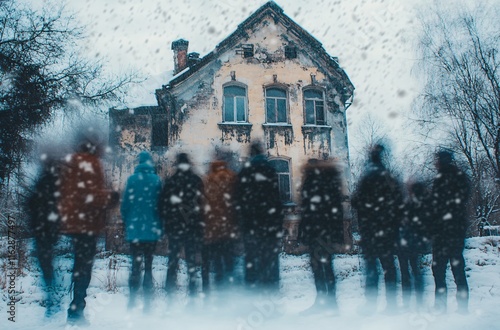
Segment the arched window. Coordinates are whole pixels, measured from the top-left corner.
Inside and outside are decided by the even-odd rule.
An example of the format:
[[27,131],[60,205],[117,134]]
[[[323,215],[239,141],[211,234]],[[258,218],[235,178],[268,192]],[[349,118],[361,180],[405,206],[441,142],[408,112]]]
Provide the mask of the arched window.
[[289,160],[276,158],[269,160],[270,164],[274,167],[278,175],[279,184],[280,198],[283,203],[290,202],[291,200],[291,185],[290,168],[290,164]]
[[287,95],[285,90],[276,87],[272,87],[265,90],[266,102],[266,123],[287,123]]
[[246,122],[247,120],[246,108],[247,102],[247,97],[246,88],[239,86],[234,85],[230,85],[223,88],[224,101],[223,106],[223,122]]
[[304,113],[305,117],[305,124],[316,125],[325,125],[326,123],[325,117],[324,100],[324,95],[323,91],[315,89],[308,89],[304,91],[304,105],[305,109]]

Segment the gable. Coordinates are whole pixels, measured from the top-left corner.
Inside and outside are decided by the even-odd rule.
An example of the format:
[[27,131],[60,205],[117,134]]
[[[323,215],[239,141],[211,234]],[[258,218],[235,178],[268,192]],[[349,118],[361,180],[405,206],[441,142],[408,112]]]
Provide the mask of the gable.
[[217,45],[215,49],[204,57],[196,64],[170,81],[166,88],[172,88],[183,82],[195,73],[209,66],[216,61],[225,62],[231,59],[244,58],[245,45],[252,45],[255,56],[244,59],[263,64],[268,64],[285,61],[286,47],[290,46],[297,51],[298,61],[303,61],[307,64],[318,67],[332,80],[338,81],[338,91],[342,90],[347,100],[352,95],[354,88],[347,75],[334,58],[327,54],[320,42],[303,29],[296,23],[283,13],[283,9],[271,1],[264,5],[238,26],[237,30]]

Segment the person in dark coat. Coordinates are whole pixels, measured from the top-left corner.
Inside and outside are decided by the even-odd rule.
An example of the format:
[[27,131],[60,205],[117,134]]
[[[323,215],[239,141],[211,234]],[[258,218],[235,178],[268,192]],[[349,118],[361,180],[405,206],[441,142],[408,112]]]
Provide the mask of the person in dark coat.
[[271,291],[278,289],[279,281],[279,263],[280,239],[282,232],[282,203],[280,199],[278,177],[275,170],[268,161],[259,143],[253,143],[251,147],[251,160],[246,163],[238,175],[237,191],[238,207],[241,219],[241,227],[245,250],[245,283],[250,287],[258,286]]
[[237,176],[235,172],[228,168],[228,164],[222,160],[217,160],[211,163],[209,172],[205,180],[204,190],[205,200],[204,215],[205,219],[203,257],[202,273],[203,285],[203,292],[208,293],[210,288],[209,273],[210,265],[213,264],[215,271],[215,281],[218,286],[223,284],[224,279],[231,281],[233,280],[234,260],[234,253],[236,240],[239,232],[235,211],[235,187]]
[[98,142],[101,140],[92,128],[82,133],[78,140],[80,141],[77,152],[68,157],[62,166],[61,173],[60,195],[58,208],[61,219],[61,232],[71,237],[74,251],[73,282],[73,299],[70,304],[67,320],[68,324],[81,326],[89,324],[84,316],[85,300],[91,279],[92,268],[97,246],[97,238],[105,230],[106,210],[115,205],[119,199],[118,193],[107,188],[100,158],[103,151],[102,145]]
[[430,209],[428,204],[429,194],[423,182],[414,182],[409,185],[409,197],[405,205],[404,216],[401,223],[399,233],[398,258],[400,267],[403,298],[403,304],[409,308],[412,289],[412,277],[414,284],[414,290],[418,307],[422,306],[423,300],[424,281],[421,271],[421,267],[423,255],[430,252],[430,238],[428,229],[430,222]]
[[35,250],[43,276],[45,293],[46,293],[45,302],[46,311],[45,316],[50,317],[60,310],[60,299],[55,289],[53,261],[54,253],[54,247],[58,239],[60,224],[60,218],[58,210],[59,182],[60,161],[51,155],[45,154],[41,158],[41,168],[40,173],[30,189],[26,198],[25,205],[30,224],[35,240]]
[[337,309],[335,282],[332,254],[335,249],[343,243],[344,238],[342,202],[343,198],[343,184],[340,173],[334,164],[329,161],[310,160],[304,170],[304,177],[301,191],[302,205],[302,218],[299,229],[300,238],[310,249],[310,262],[314,277],[317,294],[316,300],[313,306]]
[[469,180],[465,172],[454,164],[452,152],[447,151],[441,151],[436,154],[436,168],[438,173],[434,179],[431,194],[433,214],[432,213],[433,222],[431,227],[433,243],[433,260],[432,269],[435,282],[435,308],[439,311],[446,312],[447,302],[446,269],[448,262],[450,263],[455,282],[457,286],[457,304],[460,312],[467,312],[468,306],[469,290],[465,272],[465,261],[463,256],[464,244],[467,226],[466,215],[466,206],[469,194]]
[[156,245],[162,234],[162,225],[160,221],[158,210],[158,202],[162,187],[160,178],[156,174],[151,156],[148,152],[142,151],[138,156],[139,165],[135,168],[134,173],[127,181],[120,210],[124,224],[126,240],[129,242],[132,259],[132,266],[129,281],[130,294],[129,301],[129,308],[135,307],[137,295],[140,286],[141,268],[142,263],[144,260],[144,276],[143,283],[144,305],[144,310],[148,311],[150,307],[153,290],[152,265],[153,259],[153,255]]
[[381,145],[375,145],[370,152],[368,167],[358,183],[358,187],[353,196],[352,205],[357,210],[359,230],[361,237],[360,244],[365,258],[366,270],[366,284],[365,293],[367,301],[366,309],[362,312],[371,313],[376,309],[376,301],[378,290],[379,274],[377,268],[377,258],[383,267],[386,290],[387,312],[397,308],[396,299],[396,270],[394,261],[400,220],[403,216],[403,200],[401,188],[399,183],[383,164],[382,154],[385,148]]
[[187,154],[181,153],[177,155],[176,166],[176,171],[173,176],[165,180],[159,203],[160,215],[164,223],[164,228],[169,241],[169,253],[166,285],[165,290],[170,293],[175,289],[177,278],[177,273],[181,251],[184,250],[189,276],[189,295],[194,296],[197,292],[195,271],[196,269],[196,256],[201,250],[201,246],[203,242],[203,231],[204,225],[202,211],[203,195],[203,183],[200,177],[193,172],[192,165]]

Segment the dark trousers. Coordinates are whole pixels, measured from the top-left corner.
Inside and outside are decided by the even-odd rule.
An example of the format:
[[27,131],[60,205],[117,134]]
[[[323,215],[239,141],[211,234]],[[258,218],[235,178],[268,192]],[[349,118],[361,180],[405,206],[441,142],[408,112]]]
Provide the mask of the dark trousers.
[[396,269],[394,261],[394,256],[391,254],[385,254],[377,255],[365,254],[366,276],[366,282],[365,293],[366,297],[370,303],[374,304],[376,301],[378,291],[379,273],[377,267],[377,259],[379,260],[382,266],[386,290],[386,294],[387,308],[392,308],[396,307]]
[[83,316],[83,311],[86,305],[85,299],[87,295],[87,289],[90,283],[92,270],[96,249],[97,238],[94,236],[90,236],[86,234],[71,234],[73,245],[74,255],[73,278],[73,298],[68,311],[68,316]]
[[423,295],[424,285],[423,278],[420,267],[422,255],[414,253],[407,252],[403,252],[398,254],[398,258],[400,267],[403,298],[404,305],[409,305],[411,297],[412,287],[412,279],[413,277],[414,290],[416,298],[417,305],[421,306],[423,302]]
[[446,267],[449,261],[457,288],[457,301],[459,310],[465,311],[468,307],[469,293],[469,289],[465,272],[465,261],[463,255],[463,245],[454,247],[444,246],[434,246],[433,247],[433,258],[432,269],[435,282],[435,308],[441,311],[446,311],[447,305]]
[[275,239],[259,239],[253,237],[245,240],[245,282],[248,286],[253,287],[257,286],[267,290],[274,291],[279,289],[279,242]]
[[152,264],[153,260],[153,254],[156,247],[156,242],[130,242],[130,248],[132,260],[132,266],[129,280],[130,296],[132,302],[135,298],[140,287],[141,271],[142,262],[144,262],[143,292],[146,303],[150,300],[153,290]]
[[189,284],[188,285],[188,294],[192,296],[196,294],[197,287],[196,286],[196,256],[199,251],[197,245],[191,242],[187,242],[186,240],[174,239],[169,240],[169,253],[167,274],[165,290],[169,293],[174,291],[176,287],[178,267],[182,249],[184,249],[185,259],[187,264]]
[[46,236],[48,235],[35,235],[36,255],[39,262],[43,277],[46,287],[50,287],[53,285],[54,275],[53,263],[54,251],[54,246],[58,238],[50,237]]
[[45,305],[48,309],[59,307],[59,297],[55,290],[53,261],[54,255],[54,246],[57,241],[57,234],[51,233],[39,233],[35,235],[36,254],[42,273],[44,281],[46,294]]
[[234,245],[233,241],[228,239],[229,240],[223,240],[213,243],[204,245],[202,252],[202,272],[203,290],[206,294],[210,289],[210,281],[209,279],[210,267],[212,264],[215,272],[215,282],[217,285],[221,285],[225,279],[233,275],[234,265]]
[[[336,286],[334,272],[333,259],[331,254],[325,248],[325,247],[318,244],[310,244],[310,262],[315,282],[316,289],[318,294],[317,300],[327,297],[330,303],[336,303]],[[319,302],[324,303],[321,299]]]

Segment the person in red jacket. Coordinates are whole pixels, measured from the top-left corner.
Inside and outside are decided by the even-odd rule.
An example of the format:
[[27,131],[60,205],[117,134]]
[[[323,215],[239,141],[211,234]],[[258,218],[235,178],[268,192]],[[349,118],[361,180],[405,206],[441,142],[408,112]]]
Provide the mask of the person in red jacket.
[[60,188],[60,196],[58,208],[61,219],[61,233],[71,236],[74,250],[73,283],[73,299],[69,305],[67,323],[74,325],[87,325],[88,323],[84,316],[86,292],[90,282],[98,235],[102,233],[105,225],[105,210],[118,201],[118,194],[106,188],[103,170],[99,157],[102,153],[102,145],[100,145],[98,136],[92,129],[86,131],[78,138],[77,151],[73,154],[67,157],[62,166]]

